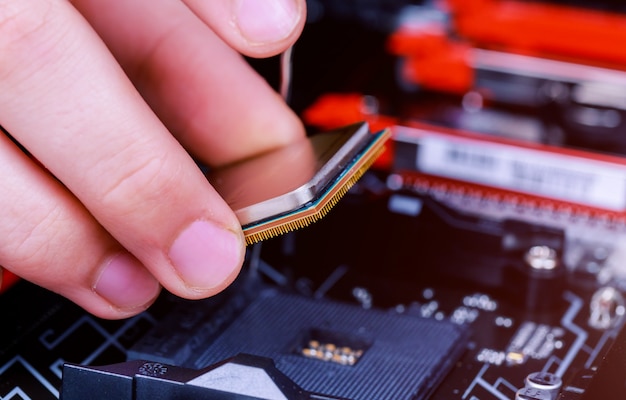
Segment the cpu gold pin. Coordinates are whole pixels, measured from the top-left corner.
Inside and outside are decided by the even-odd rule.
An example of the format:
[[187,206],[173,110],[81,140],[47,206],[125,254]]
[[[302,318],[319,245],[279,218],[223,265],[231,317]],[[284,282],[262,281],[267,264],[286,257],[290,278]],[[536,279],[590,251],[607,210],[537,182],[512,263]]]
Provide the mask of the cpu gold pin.
[[367,123],[359,123],[329,132],[319,133],[278,149],[207,173],[207,178],[234,211],[241,224],[248,245],[307,226],[323,217],[367,170],[382,151],[384,143],[390,136],[389,130],[371,134]]

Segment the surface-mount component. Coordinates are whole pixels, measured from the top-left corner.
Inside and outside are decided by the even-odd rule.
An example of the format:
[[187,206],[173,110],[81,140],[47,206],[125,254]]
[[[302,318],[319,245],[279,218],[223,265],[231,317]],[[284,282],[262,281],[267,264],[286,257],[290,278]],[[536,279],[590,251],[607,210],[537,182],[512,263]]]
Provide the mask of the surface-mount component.
[[235,212],[242,226],[248,245],[309,225],[323,217],[362,175],[371,165],[383,149],[383,145],[390,136],[388,129],[372,135],[366,123],[359,123],[330,132],[320,133],[267,153],[209,172],[206,177]]

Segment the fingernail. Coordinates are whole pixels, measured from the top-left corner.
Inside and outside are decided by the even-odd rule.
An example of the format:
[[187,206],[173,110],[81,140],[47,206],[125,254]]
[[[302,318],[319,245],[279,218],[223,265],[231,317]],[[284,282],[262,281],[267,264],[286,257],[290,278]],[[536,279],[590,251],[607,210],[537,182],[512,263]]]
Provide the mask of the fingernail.
[[249,41],[257,44],[276,42],[284,39],[289,36],[297,24],[299,16],[297,0],[241,0],[237,3],[236,16],[236,22],[242,34]]
[[112,304],[121,309],[131,309],[146,305],[154,299],[158,294],[160,290],[160,286],[157,280],[145,269],[143,265],[132,256],[126,253],[120,253],[108,260],[106,265],[102,270],[94,287],[94,291]]
[[232,279],[234,271],[240,269],[243,245],[242,241],[238,235],[211,222],[200,220],[194,222],[181,232],[170,248],[169,255],[171,262],[188,286],[200,289],[209,289],[224,285],[225,280]]

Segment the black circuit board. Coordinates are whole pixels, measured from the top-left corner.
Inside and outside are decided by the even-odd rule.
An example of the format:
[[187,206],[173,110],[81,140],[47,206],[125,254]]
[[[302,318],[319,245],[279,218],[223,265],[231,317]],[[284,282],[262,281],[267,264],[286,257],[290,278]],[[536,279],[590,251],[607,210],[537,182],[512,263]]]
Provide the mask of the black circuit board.
[[[564,309],[559,313],[534,319],[484,293],[455,291],[431,287],[416,288],[416,300],[408,305],[399,305],[387,312],[399,315],[412,315],[434,321],[444,321],[468,327],[473,333],[462,356],[445,354],[454,358],[453,368],[428,398],[435,399],[513,399],[517,390],[523,387],[526,376],[534,372],[550,372],[562,378],[564,382],[570,382],[582,371],[594,371],[613,343],[622,325],[602,332],[587,327],[589,295],[568,291],[564,293]],[[100,320],[88,315],[62,299],[45,314],[31,316],[37,320],[26,321],[22,318],[23,336],[11,338],[3,334],[4,347],[0,357],[0,398],[5,399],[58,399],[63,363],[70,362],[91,365],[105,365],[126,360],[128,351],[166,316],[167,312],[157,315],[149,311],[128,320],[115,322]],[[372,294],[364,287],[357,284],[353,289],[353,296],[366,304],[365,310],[376,310]],[[35,298],[42,289],[23,283],[11,290]],[[2,309],[20,297],[12,293],[2,296]],[[4,320],[10,327],[16,321]],[[168,304],[158,304],[164,309],[168,309]]]
[[[361,247],[354,243],[386,227],[375,223],[372,232],[352,221],[362,236],[339,230],[366,206],[374,223],[378,212],[386,220],[393,221],[365,195],[357,189],[347,200],[324,220],[303,231],[267,242],[250,250],[246,273],[238,281],[247,283],[251,276],[262,277],[262,287],[289,293],[290,302],[266,304],[260,301],[257,290],[238,283],[222,296],[200,302],[189,302],[164,294],[152,308],[136,317],[121,321],[107,321],[94,318],[69,302],[26,282],[21,282],[0,297],[3,322],[0,344],[0,399],[58,399],[62,378],[62,365],[67,362],[89,365],[104,365],[141,357],[199,369],[217,360],[195,349],[230,340],[229,346],[235,349],[237,337],[247,353],[254,353],[256,345],[246,330],[253,325],[247,307],[279,307],[282,311],[305,304],[308,315],[339,312],[340,320],[357,319],[353,324],[366,326],[370,319],[383,326],[391,321],[412,329],[402,340],[419,342],[427,328],[442,331],[440,342],[432,338],[428,349],[440,351],[429,365],[429,373],[419,378],[429,383],[427,391],[390,391],[386,393],[403,393],[403,398],[462,399],[513,399],[529,374],[540,372],[549,373],[562,380],[561,391],[569,390],[571,399],[583,399],[586,382],[581,376],[592,377],[623,328],[622,318],[609,328],[599,329],[590,326],[590,303],[599,286],[569,283],[557,291],[548,307],[536,307],[515,299],[523,294],[510,288],[494,287],[493,277],[502,268],[498,257],[482,259],[464,258],[464,264],[441,269],[417,246],[408,249],[391,234],[384,237],[402,248],[391,249],[382,237],[378,237],[379,249],[361,242]],[[258,341],[258,353],[273,356],[279,364],[282,348],[307,354],[314,347],[338,341],[336,333],[344,329],[359,331],[349,325],[329,328],[312,316],[310,326],[300,321],[297,328],[329,339],[299,337],[299,349],[283,337],[284,346],[276,353],[266,350],[274,345],[272,330],[283,332],[285,320],[268,318],[271,313],[261,319],[270,325],[264,327],[265,341]],[[370,345],[387,334],[373,331],[349,343],[351,361],[344,365],[327,364],[317,371],[365,366]],[[298,373],[310,380],[313,367],[328,360],[297,358]],[[336,252],[325,240],[335,240],[331,232],[344,238],[344,252]],[[421,355],[410,353],[408,367],[414,368]],[[367,386],[361,389],[360,398],[368,398]],[[324,393],[324,383],[314,386],[316,391]],[[382,253],[381,258],[373,257],[369,250]],[[468,271],[479,275],[468,281]],[[433,226],[427,225],[428,232],[433,236]],[[456,269],[464,269],[462,274],[454,275]]]

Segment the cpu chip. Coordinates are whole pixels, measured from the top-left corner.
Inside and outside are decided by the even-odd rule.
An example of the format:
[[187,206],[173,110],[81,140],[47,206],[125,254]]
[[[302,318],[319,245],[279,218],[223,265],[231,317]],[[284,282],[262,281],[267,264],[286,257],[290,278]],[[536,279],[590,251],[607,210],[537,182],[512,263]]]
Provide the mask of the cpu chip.
[[309,225],[326,215],[330,210],[371,165],[382,151],[384,143],[391,136],[388,129],[372,135],[366,123],[360,123],[329,132],[320,133],[267,153],[207,173],[207,178],[234,211],[241,223],[247,244],[252,244]]

